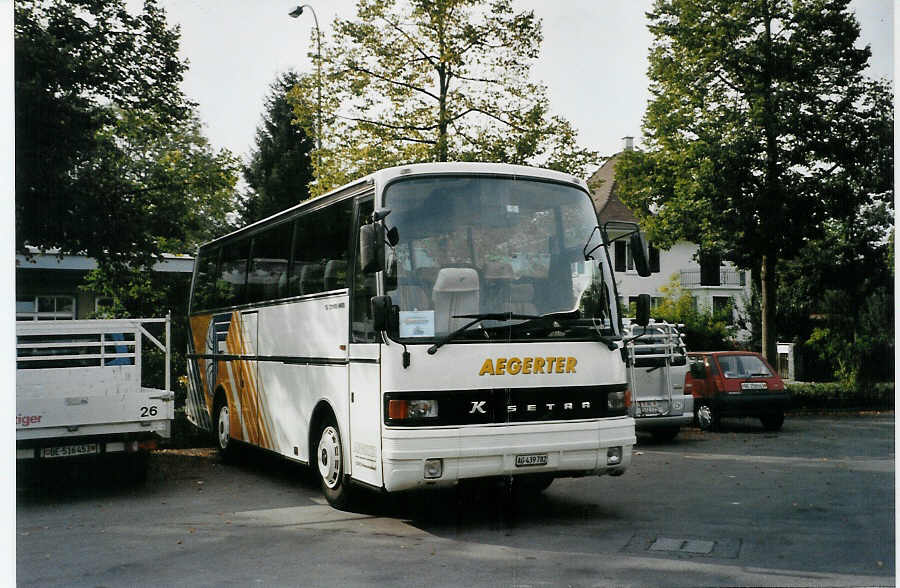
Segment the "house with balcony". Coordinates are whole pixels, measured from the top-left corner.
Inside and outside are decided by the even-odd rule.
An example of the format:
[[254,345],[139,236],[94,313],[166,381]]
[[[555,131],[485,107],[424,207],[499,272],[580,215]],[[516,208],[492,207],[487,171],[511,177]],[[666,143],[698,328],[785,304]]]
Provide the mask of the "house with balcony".
[[[669,287],[674,278],[681,289],[691,295],[696,308],[723,312],[730,308],[731,323],[742,325],[737,334],[740,339],[749,338],[748,314],[745,309],[749,302],[751,289],[749,272],[740,270],[727,261],[711,257],[700,259],[698,244],[680,241],[668,250],[659,250],[650,243],[649,252],[651,277],[640,278],[636,272],[627,240],[614,242],[613,259],[617,287],[622,304],[626,306],[644,292],[650,294],[655,306],[664,297],[663,288]],[[610,221],[638,222],[636,216],[618,197],[615,179],[615,166],[624,151],[633,150],[633,137],[624,137],[624,150],[608,159],[588,180],[601,225]]]

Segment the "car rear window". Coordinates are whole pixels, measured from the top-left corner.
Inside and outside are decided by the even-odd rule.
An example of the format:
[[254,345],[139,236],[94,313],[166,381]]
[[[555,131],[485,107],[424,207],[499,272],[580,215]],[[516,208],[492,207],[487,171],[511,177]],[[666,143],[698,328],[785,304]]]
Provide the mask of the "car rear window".
[[772,373],[764,362],[757,355],[729,355],[718,357],[718,361],[723,373],[726,378],[772,377]]

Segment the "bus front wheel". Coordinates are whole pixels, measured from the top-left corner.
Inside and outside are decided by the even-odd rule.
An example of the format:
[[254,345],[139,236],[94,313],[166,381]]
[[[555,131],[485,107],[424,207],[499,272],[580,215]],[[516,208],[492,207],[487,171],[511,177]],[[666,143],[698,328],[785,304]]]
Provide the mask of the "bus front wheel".
[[334,419],[330,417],[323,421],[320,427],[316,449],[315,458],[316,467],[320,478],[322,491],[330,505],[335,508],[343,510],[349,507],[351,500],[351,490],[344,479],[343,458],[341,439],[339,429]]

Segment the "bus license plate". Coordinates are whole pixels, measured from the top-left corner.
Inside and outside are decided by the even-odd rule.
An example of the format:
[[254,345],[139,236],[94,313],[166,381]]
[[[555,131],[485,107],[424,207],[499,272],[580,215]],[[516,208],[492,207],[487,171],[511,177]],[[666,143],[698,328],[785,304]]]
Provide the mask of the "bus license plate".
[[66,446],[42,448],[40,454],[42,458],[49,458],[68,457],[95,454],[99,454],[99,445],[95,443],[90,444],[83,444]]
[[548,454],[532,454],[530,455],[517,455],[515,459],[515,465],[518,467],[539,466],[548,464]]

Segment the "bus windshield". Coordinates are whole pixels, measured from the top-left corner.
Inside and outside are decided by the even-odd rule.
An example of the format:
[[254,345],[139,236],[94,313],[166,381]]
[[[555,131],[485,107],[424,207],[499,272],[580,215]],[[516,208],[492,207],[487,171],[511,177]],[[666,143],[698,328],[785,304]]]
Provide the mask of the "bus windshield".
[[[399,339],[421,342],[447,335],[482,315],[514,314],[514,319],[478,321],[454,340],[543,340],[565,338],[582,340],[621,335],[608,257],[599,234],[595,212],[587,193],[572,186],[539,180],[497,176],[444,176],[415,177],[394,182],[386,188],[385,205],[391,212],[386,225],[397,230],[398,242],[389,249],[384,291],[399,309]],[[596,248],[592,260],[585,260],[584,252]]]

